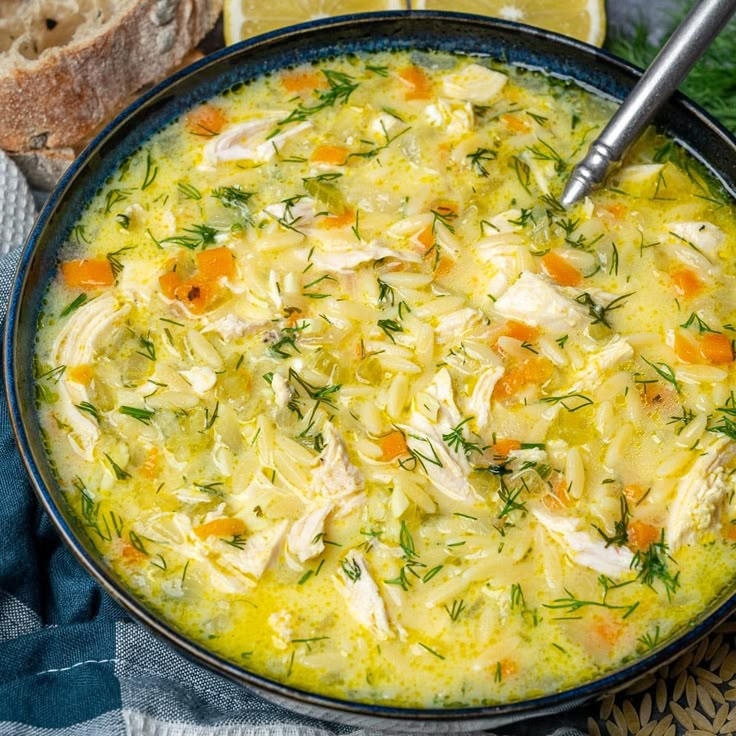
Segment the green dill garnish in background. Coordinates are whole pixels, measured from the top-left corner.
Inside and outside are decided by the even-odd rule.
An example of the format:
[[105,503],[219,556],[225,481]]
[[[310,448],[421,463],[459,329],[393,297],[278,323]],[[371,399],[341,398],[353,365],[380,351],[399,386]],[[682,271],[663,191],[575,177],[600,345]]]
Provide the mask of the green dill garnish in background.
[[[709,46],[680,87],[683,92],[691,97],[736,134],[736,23],[732,22],[726,26]],[[637,24],[632,34],[630,29],[611,27],[608,33],[605,48],[642,68],[646,68],[658,52],[661,45],[678,25],[690,8],[690,4],[683,2],[679,11],[669,13],[669,27],[659,43],[653,43],[650,39],[650,30],[643,21]]]

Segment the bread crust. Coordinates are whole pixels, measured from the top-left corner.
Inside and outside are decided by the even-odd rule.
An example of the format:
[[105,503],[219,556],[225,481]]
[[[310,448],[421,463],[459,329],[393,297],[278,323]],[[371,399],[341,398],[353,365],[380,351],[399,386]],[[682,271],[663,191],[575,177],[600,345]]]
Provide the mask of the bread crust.
[[160,79],[185,56],[213,26],[222,7],[222,0],[138,0],[108,28],[80,42],[67,46],[48,49],[38,59],[14,68],[0,78],[0,147],[10,151],[24,151],[75,146],[94,129],[118,110],[126,98],[145,85]]

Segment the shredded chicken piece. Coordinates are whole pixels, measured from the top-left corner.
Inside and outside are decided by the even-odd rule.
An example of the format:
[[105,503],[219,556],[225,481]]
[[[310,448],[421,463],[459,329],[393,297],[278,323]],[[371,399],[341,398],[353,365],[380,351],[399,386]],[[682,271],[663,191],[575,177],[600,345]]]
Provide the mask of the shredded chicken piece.
[[557,287],[542,277],[525,271],[521,276],[494,304],[496,311],[504,317],[521,321],[532,326],[542,328],[556,334],[562,334],[572,328],[584,326],[589,320],[585,309]]
[[674,500],[670,507],[666,530],[666,536],[671,552],[682,546],[695,543],[700,536],[717,525],[720,518],[720,513],[730,493],[736,489],[733,475],[727,473],[725,467],[736,455],[736,443],[726,437],[720,437],[707,445],[688,471],[678,482]]
[[446,97],[465,100],[475,104],[486,104],[496,98],[505,85],[508,79],[507,75],[490,69],[482,65],[473,63],[466,66],[461,70],[447,74],[442,78],[442,92]]
[[[54,365],[75,366],[93,364],[99,339],[108,334],[114,324],[128,313],[130,307],[126,304],[120,304],[113,294],[104,294],[99,297],[89,301],[75,311],[58,335],[53,345],[51,354]],[[65,372],[57,383],[59,398],[56,410],[71,429],[67,437],[75,452],[88,461],[92,461],[94,457],[94,447],[100,435],[98,424],[76,407],[90,399],[85,385],[71,380]]]
[[485,369],[478,378],[477,382],[467,403],[469,414],[475,417],[476,425],[481,432],[489,423],[491,416],[491,405],[493,392],[498,381],[504,375],[504,368],[501,366],[496,366]]
[[259,580],[268,567],[275,562],[279,555],[289,522],[285,520],[276,523],[271,527],[254,533],[249,536],[242,549],[229,546],[224,550],[220,550],[219,557],[221,561],[243,573]]
[[633,559],[633,555],[627,547],[607,546],[602,539],[597,539],[590,534],[579,530],[579,520],[551,513],[539,507],[534,507],[531,511],[550,536],[560,545],[574,562],[612,577],[621,577],[630,571]]
[[325,442],[325,446],[318,459],[318,466],[313,470],[310,487],[313,494],[318,497],[334,502],[339,509],[341,515],[347,513],[365,500],[363,475],[350,461],[345,443],[333,425],[328,422],[322,432]]
[[432,421],[415,408],[410,417],[408,425],[401,427],[407,434],[407,444],[422,460],[422,467],[435,488],[448,498],[466,503],[472,503],[480,499],[469,480],[470,466],[464,453],[455,451],[447,445],[443,437],[452,431],[462,420],[460,413],[455,403],[451,377],[446,368],[442,368],[436,374],[432,383],[425,389],[425,393],[437,400],[439,406],[436,421]]
[[396,636],[390,625],[384,601],[377,585],[371,576],[364,555],[352,549],[345,557],[342,567],[334,578],[336,587],[345,600],[349,612],[357,622],[372,632],[378,639],[383,640]]
[[285,128],[275,135],[270,136],[278,121],[284,118],[288,113],[273,111],[258,118],[234,125],[213,138],[203,147],[203,165],[210,167],[222,162],[248,160],[258,162],[266,162],[273,157],[285,141],[312,127],[312,122],[306,121]]
[[223,317],[209,324],[202,329],[202,333],[215,332],[221,336],[224,341],[240,338],[254,333],[271,324],[271,320],[246,321],[231,312]]
[[324,549],[323,537],[325,521],[335,506],[331,503],[312,510],[293,523],[287,537],[286,548],[288,556],[299,563],[303,563],[312,558],[322,553]]

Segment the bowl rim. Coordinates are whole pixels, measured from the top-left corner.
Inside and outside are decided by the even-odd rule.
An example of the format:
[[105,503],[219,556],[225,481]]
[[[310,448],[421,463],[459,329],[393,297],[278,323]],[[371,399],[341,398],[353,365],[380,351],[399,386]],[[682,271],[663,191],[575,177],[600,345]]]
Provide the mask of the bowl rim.
[[[124,588],[107,568],[88,551],[69,521],[68,511],[43,481],[33,453],[25,416],[36,408],[23,408],[19,388],[19,372],[28,367],[17,353],[19,315],[24,305],[30,265],[50,220],[101,145],[151,103],[180,82],[211,67],[273,42],[345,26],[363,26],[390,20],[424,18],[495,29],[519,32],[529,40],[552,41],[556,46],[599,59],[609,67],[631,78],[632,85],[641,74],[641,70],[607,51],[577,40],[516,22],[463,13],[440,11],[401,10],[342,15],[308,22],[272,31],[218,50],[180,70],[147,91],[116,116],[93,138],[63,175],[45,203],[22,249],[7,308],[3,338],[3,381],[13,433],[34,492],[62,538],[87,573],[128,613],[151,629],[159,638],[210,670],[264,694],[322,709],[322,713],[339,713],[399,723],[424,720],[466,722],[497,717],[524,717],[563,709],[614,692],[678,656],[736,611],[736,592],[700,612],[703,618],[651,651],[591,681],[564,690],[516,701],[459,708],[402,707],[342,699],[291,686],[236,665],[179,632],[174,626]],[[736,140],[716,119],[684,95],[676,91],[670,103],[682,108],[686,114],[724,139],[736,152]],[[684,142],[674,138],[708,169],[733,197],[734,189],[717,170]],[[597,95],[613,97],[571,76],[548,71],[554,77],[567,78]]]

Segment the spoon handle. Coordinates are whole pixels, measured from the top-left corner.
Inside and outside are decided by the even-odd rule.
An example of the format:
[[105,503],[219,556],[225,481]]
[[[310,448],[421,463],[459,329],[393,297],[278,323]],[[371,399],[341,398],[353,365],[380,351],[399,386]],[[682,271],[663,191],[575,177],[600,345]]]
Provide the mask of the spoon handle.
[[574,168],[560,200],[565,207],[569,207],[602,183],[611,168],[620,162],[629,146],[635,141],[663,103],[667,100],[736,11],[736,0],[700,0],[691,10],[660,51],[601,133],[591,144],[585,156]]

